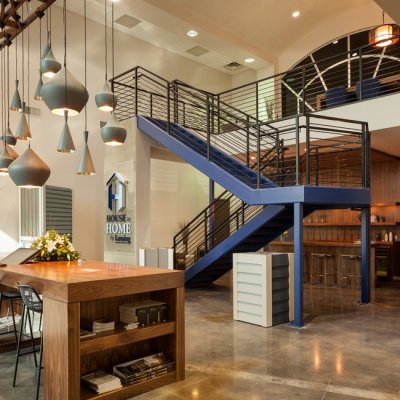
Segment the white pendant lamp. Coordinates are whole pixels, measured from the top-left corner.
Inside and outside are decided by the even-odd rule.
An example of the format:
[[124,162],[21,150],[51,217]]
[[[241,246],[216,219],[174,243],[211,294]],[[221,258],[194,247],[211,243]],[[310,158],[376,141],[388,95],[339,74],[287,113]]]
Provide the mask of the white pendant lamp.
[[57,150],[58,152],[69,153],[74,152],[75,148],[70,130],[68,124],[68,115],[66,111],[65,114],[65,121],[64,125],[60,139]]
[[97,106],[100,110],[108,112],[113,111],[117,104],[117,99],[114,95],[110,88],[107,76],[107,6],[107,0],[104,0],[104,4],[105,8],[104,11],[105,19],[104,23],[105,31],[105,80],[102,91],[95,95],[95,101]]
[[18,187],[27,188],[33,188],[42,187],[46,182],[50,175],[50,169],[48,166],[30,147],[20,156],[16,160],[11,163],[8,169],[9,176]]
[[8,126],[5,132],[5,137],[0,138],[0,140],[5,141],[6,144],[12,147],[16,146],[17,140],[11,131],[10,127]]
[[[43,56],[41,47],[42,43],[42,21],[40,18],[39,31],[39,58],[40,56],[39,65],[40,65],[41,60],[46,56],[49,50],[48,39],[48,31],[46,31],[46,42],[43,50],[44,56]],[[34,99],[40,101],[42,100],[41,91],[41,87],[43,86],[42,73],[39,67],[39,78],[34,95]],[[47,19],[48,21],[48,17],[47,15]]]
[[[95,175],[96,172],[94,166],[93,162],[88,145],[88,140],[87,119],[87,104],[85,107],[85,129],[83,133],[84,139],[84,146],[80,162],[78,169],[77,174],[82,175],[88,176]],[[84,69],[85,89],[87,86],[87,28],[86,24],[87,20],[86,9],[86,0],[84,0]]]
[[14,160],[10,154],[8,150],[8,146],[3,140],[3,149],[1,154],[0,155],[0,176],[3,176],[8,175],[8,170],[9,166]]
[[[12,147],[16,145],[17,141],[10,128],[10,107],[4,107],[7,108],[7,127],[5,131],[5,135],[2,139],[5,143]],[[9,47],[7,47],[7,70],[6,68],[7,76],[6,80],[7,86],[7,104],[9,104],[10,92],[10,78],[9,57]],[[5,111],[4,114],[6,114]]]

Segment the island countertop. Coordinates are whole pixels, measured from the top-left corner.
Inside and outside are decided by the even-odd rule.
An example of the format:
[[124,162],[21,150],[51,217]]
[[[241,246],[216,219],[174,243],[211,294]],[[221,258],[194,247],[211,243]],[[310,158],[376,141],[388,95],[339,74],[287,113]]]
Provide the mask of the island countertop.
[[10,265],[0,268],[0,281],[4,286],[15,287],[22,284],[27,284],[32,286],[45,297],[68,303],[77,302],[122,295],[134,292],[140,293],[184,286],[184,275],[182,271],[169,270],[95,261],[78,260],[69,262],[42,262],[20,265]]

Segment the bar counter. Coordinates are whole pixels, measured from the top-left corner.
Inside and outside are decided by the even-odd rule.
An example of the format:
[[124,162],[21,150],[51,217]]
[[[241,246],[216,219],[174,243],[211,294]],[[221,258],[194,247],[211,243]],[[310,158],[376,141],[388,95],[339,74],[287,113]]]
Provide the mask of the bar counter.
[[[152,389],[184,378],[184,279],[183,272],[131,266],[93,261],[79,261],[69,262],[52,262],[21,265],[12,265],[0,268],[0,284],[15,288],[20,284],[32,285],[43,297],[44,377],[44,396],[46,400],[126,399]],[[133,359],[136,355],[148,355],[161,350],[176,362],[176,371],[159,377],[114,391],[100,395],[80,386],[80,376],[98,369],[112,370],[112,365]],[[169,312],[168,322],[131,330],[116,330],[106,334],[101,334],[84,341],[80,341],[80,317],[93,318],[105,318],[119,321],[118,306],[122,304],[149,298],[167,303]]]

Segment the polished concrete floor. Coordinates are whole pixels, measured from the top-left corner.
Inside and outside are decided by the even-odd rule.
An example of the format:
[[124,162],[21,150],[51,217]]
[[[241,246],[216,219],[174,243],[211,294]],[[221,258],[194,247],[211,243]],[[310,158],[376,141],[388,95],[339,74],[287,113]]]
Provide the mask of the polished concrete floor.
[[[400,399],[400,286],[393,285],[375,290],[372,304],[360,306],[358,293],[351,289],[323,288],[312,286],[305,287],[305,313],[307,324],[305,328],[295,329],[286,324],[270,328],[265,328],[232,320],[232,294],[230,289],[221,286],[208,290],[188,290],[186,296],[186,380],[158,389],[134,398],[138,400],[267,400],[305,399],[309,400],[364,399],[385,400]],[[11,390],[14,354],[0,355],[0,399],[34,400],[35,375],[32,358],[28,356],[22,362],[16,389]]]

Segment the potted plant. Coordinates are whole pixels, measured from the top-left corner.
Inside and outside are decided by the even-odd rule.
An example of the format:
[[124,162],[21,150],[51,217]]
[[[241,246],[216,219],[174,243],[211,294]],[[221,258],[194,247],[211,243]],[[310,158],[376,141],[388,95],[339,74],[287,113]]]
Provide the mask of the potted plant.
[[68,234],[58,234],[56,230],[49,230],[43,235],[34,240],[31,245],[32,248],[40,249],[40,252],[35,258],[36,261],[69,261],[78,259],[80,255],[76,250],[71,242]]

